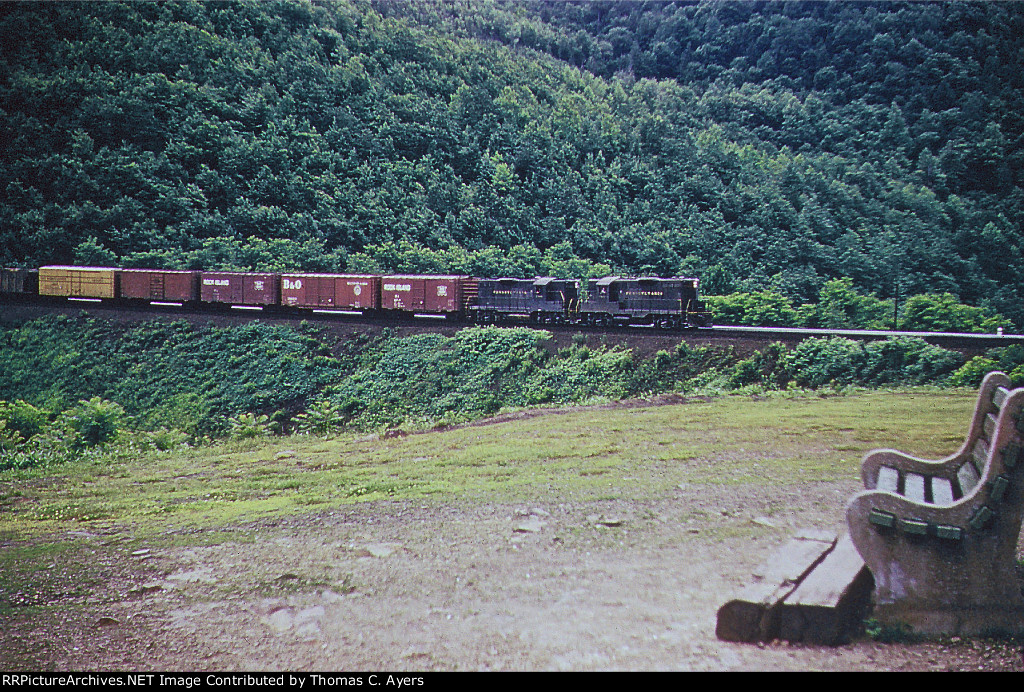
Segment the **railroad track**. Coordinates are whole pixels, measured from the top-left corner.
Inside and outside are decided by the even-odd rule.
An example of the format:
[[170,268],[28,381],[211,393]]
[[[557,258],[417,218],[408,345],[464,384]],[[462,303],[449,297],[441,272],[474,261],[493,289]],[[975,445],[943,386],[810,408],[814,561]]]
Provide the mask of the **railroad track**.
[[[133,323],[155,320],[183,320],[199,325],[231,326],[258,319],[266,323],[296,325],[304,321],[315,322],[339,337],[359,333],[372,333],[390,329],[401,337],[418,333],[438,333],[451,334],[471,324],[432,317],[417,317],[370,319],[358,314],[326,311],[302,312],[271,307],[267,309],[190,307],[172,304],[161,305],[111,303],[98,300],[5,296],[0,299],[0,323],[14,324],[49,314],[79,315],[83,313],[112,322]],[[631,348],[641,355],[675,347],[681,340],[696,345],[731,345],[742,351],[752,351],[774,341],[792,345],[808,338],[836,336],[857,340],[881,340],[894,337],[916,337],[936,345],[970,354],[980,353],[988,349],[1024,343],[1024,334],[971,334],[963,333],[727,326],[717,326],[684,331],[666,331],[642,327],[587,327],[585,331],[575,325],[534,325],[523,321],[521,325],[552,332],[554,344],[560,347],[581,339],[588,345],[619,345]],[[514,322],[501,326],[518,326]]]

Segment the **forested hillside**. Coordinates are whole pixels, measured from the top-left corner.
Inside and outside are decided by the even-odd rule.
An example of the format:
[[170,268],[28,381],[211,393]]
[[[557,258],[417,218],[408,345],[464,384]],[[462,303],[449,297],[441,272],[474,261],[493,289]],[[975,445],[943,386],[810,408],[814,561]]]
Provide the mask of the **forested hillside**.
[[1024,3],[516,2],[373,2],[1,3],[0,52],[0,265],[75,261],[147,266],[456,271],[485,275],[604,271],[699,274],[712,294],[774,289],[798,303],[815,300],[829,280],[849,277],[855,290],[881,299],[947,291],[970,305],[994,309],[1024,326],[1024,284],[1019,277],[1024,215]]

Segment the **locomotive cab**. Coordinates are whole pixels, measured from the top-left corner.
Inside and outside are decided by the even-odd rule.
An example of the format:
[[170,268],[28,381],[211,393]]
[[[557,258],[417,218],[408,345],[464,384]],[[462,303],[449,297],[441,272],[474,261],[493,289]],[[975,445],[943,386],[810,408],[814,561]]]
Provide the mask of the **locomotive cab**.
[[557,279],[553,277],[540,277],[533,281],[535,296],[535,300],[541,308],[532,314],[537,322],[561,323],[569,320],[571,314],[575,312],[578,307],[579,287],[578,281],[574,280]]

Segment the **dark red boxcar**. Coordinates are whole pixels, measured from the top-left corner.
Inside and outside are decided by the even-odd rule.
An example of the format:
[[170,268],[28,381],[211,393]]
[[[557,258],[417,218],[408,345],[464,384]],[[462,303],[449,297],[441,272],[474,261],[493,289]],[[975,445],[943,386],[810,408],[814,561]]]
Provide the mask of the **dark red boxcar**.
[[328,308],[362,310],[375,310],[380,308],[380,296],[381,278],[377,276],[361,275],[315,274],[282,274],[281,279],[281,303],[286,306],[313,308]]
[[143,269],[124,269],[121,273],[120,289],[122,298],[143,299],[147,300],[191,302],[199,299],[200,295],[199,286],[200,272],[194,271]]
[[440,313],[453,313],[462,311],[466,306],[466,300],[471,288],[475,287],[475,281],[467,276],[430,276],[393,275],[382,277],[381,298],[381,309],[411,312]]
[[279,304],[280,294],[279,274],[267,273],[211,272],[201,272],[201,297],[204,302],[257,306],[274,305]]

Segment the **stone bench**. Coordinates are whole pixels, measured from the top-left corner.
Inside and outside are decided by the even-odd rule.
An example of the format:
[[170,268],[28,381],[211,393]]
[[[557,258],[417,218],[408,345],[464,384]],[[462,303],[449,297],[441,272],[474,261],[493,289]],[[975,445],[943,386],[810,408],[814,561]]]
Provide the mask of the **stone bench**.
[[984,378],[965,442],[956,454],[941,460],[924,460],[890,449],[871,451],[862,462],[862,477],[866,490],[852,497],[847,508],[849,536],[874,578],[874,617],[883,624],[901,625],[921,634],[977,634],[1024,631],[1024,601],[1016,574],[1016,551],[1024,506],[1024,458],[1021,454],[1024,425],[1020,418],[1024,402],[1024,388],[1011,390],[1009,377],[996,371]]

